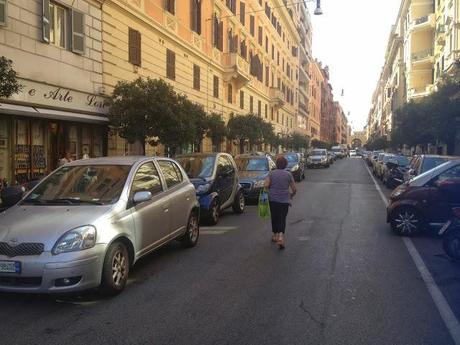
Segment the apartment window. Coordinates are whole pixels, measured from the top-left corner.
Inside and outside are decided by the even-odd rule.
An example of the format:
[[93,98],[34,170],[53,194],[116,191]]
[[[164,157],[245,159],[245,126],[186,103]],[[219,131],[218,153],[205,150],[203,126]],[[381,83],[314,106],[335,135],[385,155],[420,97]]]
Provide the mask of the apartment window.
[[260,25],[258,28],[258,42],[261,47],[263,44],[263,29]]
[[68,33],[67,26],[69,21],[67,8],[52,2],[49,2],[49,43],[57,46],[63,48],[67,48],[67,41]]
[[253,113],[253,96],[250,96],[250,100],[249,98],[250,104],[250,113]]
[[244,27],[245,24],[245,4],[244,2],[240,2],[240,21]]
[[265,117],[267,120],[268,116],[268,106],[266,103],[264,107],[265,107],[264,115],[265,113]]
[[268,36],[266,36],[265,39],[265,50],[268,55],[269,52],[269,45]]
[[193,87],[194,89],[199,91],[200,89],[200,67],[197,65],[193,65]]
[[168,49],[167,48],[166,62],[167,66],[166,67],[166,77],[172,80],[175,80],[175,57],[176,57],[174,52]]
[[233,102],[233,95],[232,84],[229,83],[227,89],[227,100],[229,104],[232,104]]
[[240,91],[240,109],[244,109],[244,92],[242,91]]
[[220,50],[221,51],[223,51],[223,22],[218,20],[217,14],[214,15],[213,26],[213,46]]
[[271,50],[272,54],[271,54],[273,62],[275,59],[275,49],[273,44],[272,43]]
[[265,69],[265,75],[266,73],[265,80],[265,84],[268,88],[269,84],[270,75],[269,66],[266,66]]
[[175,13],[175,0],[165,0],[165,10],[169,12],[174,15]]
[[128,41],[129,47],[128,51],[129,55],[129,62],[136,66],[141,66],[141,36],[140,32],[131,28],[129,28],[129,34]]
[[255,32],[255,17],[251,15],[250,16],[250,33],[254,38]]
[[6,20],[7,16],[6,9],[7,4],[6,1],[8,0],[0,0],[0,26],[2,26],[6,25]]
[[258,116],[261,117],[261,113],[262,109],[260,108],[262,108],[261,103],[260,99],[259,101],[258,99]]
[[230,9],[232,13],[236,14],[236,0],[226,0],[226,4],[229,9]]
[[191,27],[192,31],[197,32],[195,33],[201,34],[201,0],[191,0]]
[[275,109],[271,108],[271,121],[274,121],[274,110]]
[[242,38],[240,44],[240,55],[245,59],[247,59],[247,47],[246,42],[244,38]]
[[219,98],[219,78],[216,76],[214,76],[213,79],[213,95],[215,98]]

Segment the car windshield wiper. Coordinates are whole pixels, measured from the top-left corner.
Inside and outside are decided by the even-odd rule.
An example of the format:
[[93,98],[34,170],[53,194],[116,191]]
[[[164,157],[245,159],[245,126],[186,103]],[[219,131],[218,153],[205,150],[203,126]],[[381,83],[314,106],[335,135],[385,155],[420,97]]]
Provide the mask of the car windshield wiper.
[[99,201],[89,200],[85,200],[73,198],[58,198],[54,199],[46,200],[47,203],[58,203],[77,204],[83,204],[81,203],[96,205],[103,205],[103,203]]

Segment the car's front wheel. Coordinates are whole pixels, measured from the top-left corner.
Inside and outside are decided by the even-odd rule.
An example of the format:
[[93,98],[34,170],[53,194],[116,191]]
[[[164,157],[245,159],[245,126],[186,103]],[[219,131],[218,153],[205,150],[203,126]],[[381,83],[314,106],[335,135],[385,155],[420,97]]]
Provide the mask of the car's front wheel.
[[126,246],[122,241],[117,241],[110,245],[110,246],[105,257],[103,266],[101,284],[100,290],[104,295],[113,296],[119,294],[124,288],[128,279],[130,265],[130,261],[128,251]]
[[187,229],[185,233],[180,239],[180,241],[183,247],[190,248],[196,246],[199,236],[199,221],[198,216],[196,212],[192,212],[189,218],[187,226]]
[[217,199],[213,199],[212,203],[206,217],[207,218],[207,222],[211,225],[215,225],[218,223],[220,215],[220,207]]
[[456,229],[453,231],[451,231],[446,234],[443,239],[443,247],[447,255],[451,258],[455,260],[460,260],[460,230]]
[[394,210],[391,216],[390,221],[393,232],[401,236],[410,236],[415,235],[419,233],[423,230],[423,220],[419,212],[415,208],[411,207],[401,207],[398,209]]
[[240,214],[244,212],[245,204],[245,199],[244,194],[240,191],[238,191],[236,195],[233,203],[232,208],[235,213]]

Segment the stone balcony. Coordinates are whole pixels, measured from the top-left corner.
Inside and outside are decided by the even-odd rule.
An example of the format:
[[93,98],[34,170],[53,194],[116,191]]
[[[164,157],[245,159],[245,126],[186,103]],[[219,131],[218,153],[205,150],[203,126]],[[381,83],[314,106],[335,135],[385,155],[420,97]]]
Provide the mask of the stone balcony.
[[270,87],[269,92],[270,102],[271,100],[271,105],[276,108],[282,107],[283,106],[285,102],[285,98],[284,95],[281,90],[277,89],[279,88]]
[[226,53],[222,55],[222,62],[224,69],[224,80],[228,82],[229,81],[234,80],[238,87],[244,86],[251,80],[250,73],[249,63],[237,53]]

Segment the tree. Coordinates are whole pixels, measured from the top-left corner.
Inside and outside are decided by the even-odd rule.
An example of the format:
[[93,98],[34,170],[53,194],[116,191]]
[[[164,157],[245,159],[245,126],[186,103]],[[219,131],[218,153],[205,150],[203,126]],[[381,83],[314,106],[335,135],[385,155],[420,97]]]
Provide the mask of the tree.
[[310,142],[308,137],[299,133],[294,133],[290,135],[289,135],[287,139],[287,144],[288,142],[287,148],[292,150],[297,151],[307,150],[309,146]]
[[177,110],[178,97],[170,85],[161,80],[144,79],[139,78],[131,82],[122,81],[118,82],[109,101],[110,111],[108,115],[111,125],[121,137],[126,139],[129,143],[140,142],[143,148],[145,155],[145,144],[146,140],[152,137],[158,137],[162,143],[170,127],[175,128],[175,113]]
[[210,113],[207,118],[207,130],[206,135],[211,139],[213,146],[219,147],[220,144],[223,140],[227,134],[227,128],[225,122],[220,114],[216,113]]
[[17,73],[12,67],[12,60],[8,59],[2,55],[0,58],[0,98],[7,98],[20,91],[23,87],[17,80]]
[[332,144],[328,142],[322,141],[317,139],[313,139],[311,142],[311,146],[315,148],[323,149],[327,149],[329,150],[332,146]]
[[247,141],[251,147],[258,144],[271,140],[274,135],[272,126],[259,117],[253,114],[241,115],[234,115],[232,114],[227,125],[228,129],[228,137],[232,140],[237,140],[240,149],[240,153],[244,153],[244,147]]

